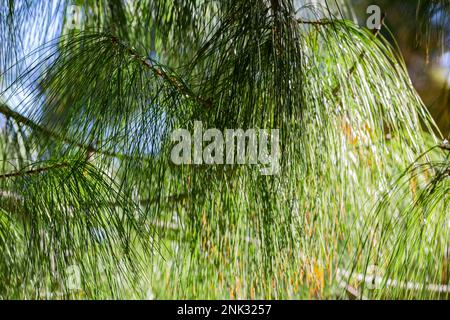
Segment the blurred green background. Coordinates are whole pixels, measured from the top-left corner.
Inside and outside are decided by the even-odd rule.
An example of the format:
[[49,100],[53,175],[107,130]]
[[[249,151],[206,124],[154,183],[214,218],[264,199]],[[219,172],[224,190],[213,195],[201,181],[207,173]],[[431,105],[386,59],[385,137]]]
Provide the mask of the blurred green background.
[[[365,19],[369,16],[366,12],[368,6],[374,4],[380,6],[381,10],[386,13],[385,23],[387,28],[383,29],[383,34],[399,47],[407,65],[413,83],[441,130],[444,136],[450,136],[450,6],[450,0],[439,4],[435,1],[427,0],[352,0],[355,10],[355,15],[360,25],[365,25]],[[392,36],[388,33],[392,31]]]

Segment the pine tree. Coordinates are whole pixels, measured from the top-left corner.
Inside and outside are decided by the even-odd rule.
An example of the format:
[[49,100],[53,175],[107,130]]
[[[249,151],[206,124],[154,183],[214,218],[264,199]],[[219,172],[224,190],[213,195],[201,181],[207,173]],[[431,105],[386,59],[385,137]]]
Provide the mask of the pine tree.
[[[351,18],[351,4],[334,1],[254,0],[188,0],[156,1],[146,0],[14,1],[0,0],[1,165],[0,180],[0,297],[7,298],[176,298],[335,298],[346,294],[354,298],[440,298],[448,293],[450,150],[413,87],[400,53],[380,32],[381,25],[373,31],[357,25]],[[280,174],[263,176],[258,165],[174,165],[170,159],[173,129],[192,129],[196,120],[206,128],[278,129],[280,133]],[[419,9],[430,13],[437,2],[421,2]]]

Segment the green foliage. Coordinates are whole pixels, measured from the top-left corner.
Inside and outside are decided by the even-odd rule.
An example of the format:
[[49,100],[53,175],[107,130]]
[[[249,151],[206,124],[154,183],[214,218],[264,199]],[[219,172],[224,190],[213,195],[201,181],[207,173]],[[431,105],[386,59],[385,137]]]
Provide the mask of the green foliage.
[[[4,80],[0,111],[6,118],[1,142],[0,207],[0,297],[55,298],[143,298],[149,288],[155,298],[337,298],[344,293],[338,273],[365,273],[369,264],[383,265],[383,278],[422,282],[439,279],[445,259],[437,261],[446,247],[447,236],[441,223],[448,218],[448,151],[427,154],[426,180],[408,190],[409,170],[394,184],[393,180],[429,147],[438,144],[441,136],[413,88],[398,52],[377,32],[360,28],[351,21],[332,15],[334,9],[325,1],[322,7],[300,6],[288,0],[251,1],[137,1],[81,1],[83,16],[81,30],[62,29],[62,35],[48,42],[44,34],[50,25],[42,24],[34,39],[42,44],[26,57],[21,56],[25,21],[43,21],[64,12],[68,3],[60,2],[61,10],[56,12],[47,1],[26,2],[16,9],[11,1],[0,1],[0,37],[9,41],[0,43],[0,65]],[[201,120],[208,128],[280,128],[282,153],[280,176],[262,176],[257,166],[174,166],[170,161],[170,132],[178,127],[191,129],[195,120]],[[424,228],[419,216],[425,214],[434,242],[411,256],[407,244]],[[396,251],[380,249],[377,232],[393,234]],[[66,286],[73,266],[79,268],[82,281],[78,290]],[[407,290],[383,290],[373,296],[411,298]],[[396,191],[380,198],[393,182]],[[434,293],[423,289],[421,297],[435,297]],[[393,222],[399,216],[407,216],[409,221]],[[414,266],[406,273],[404,265]]]

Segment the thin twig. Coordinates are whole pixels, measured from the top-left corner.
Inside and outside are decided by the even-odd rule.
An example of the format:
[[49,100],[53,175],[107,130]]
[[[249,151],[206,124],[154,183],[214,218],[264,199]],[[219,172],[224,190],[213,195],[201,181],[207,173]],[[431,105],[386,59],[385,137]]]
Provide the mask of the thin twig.
[[394,279],[385,279],[384,276],[380,276],[363,274],[353,274],[349,271],[344,269],[338,269],[338,273],[340,280],[344,276],[347,280],[347,282],[351,280],[362,282],[372,285],[383,286],[386,288],[393,288],[402,289],[408,291],[420,291],[424,290],[435,293],[450,295],[450,286],[446,285],[425,283],[421,283],[409,281],[402,281]]
[[0,174],[0,179],[5,179],[10,178],[19,177],[27,175],[33,175],[42,173],[47,171],[56,169],[65,168],[69,166],[67,163],[60,163],[51,166],[33,169],[25,171],[18,171],[1,175]]
[[450,153],[450,142],[449,144],[448,140],[444,140],[442,144],[438,146],[440,147],[439,148],[445,151],[449,151]]
[[322,20],[308,21],[300,19],[296,19],[297,23],[301,24],[312,25],[317,25],[321,26],[333,24],[334,22],[333,20],[323,19]]
[[128,158],[132,158],[132,157],[118,153],[114,153],[98,149],[90,145],[89,146],[79,142],[75,141],[57,133],[45,127],[40,125],[28,118],[14,111],[4,104],[0,104],[0,113],[4,115],[5,117],[14,119],[18,123],[20,123],[32,129],[40,132],[51,138],[53,138],[69,144],[74,145],[78,147],[87,151],[87,156],[91,157],[93,153],[98,153],[109,157],[113,157],[121,159]]
[[212,107],[212,100],[201,97],[196,95],[190,90],[186,84],[174,77],[169,75],[162,69],[153,64],[151,60],[147,58],[140,55],[135,49],[128,46],[122,42],[115,36],[111,36],[111,40],[114,45],[119,45],[129,53],[131,57],[143,65],[148,69],[152,71],[156,76],[162,78],[170,83],[182,94],[197,102],[205,107],[210,108]]

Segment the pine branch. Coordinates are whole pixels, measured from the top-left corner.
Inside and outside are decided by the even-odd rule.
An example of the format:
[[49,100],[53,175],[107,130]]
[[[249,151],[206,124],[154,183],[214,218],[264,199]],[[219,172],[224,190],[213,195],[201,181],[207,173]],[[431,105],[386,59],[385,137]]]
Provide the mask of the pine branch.
[[130,55],[136,61],[140,63],[145,67],[153,72],[155,76],[162,78],[176,88],[179,93],[202,105],[207,108],[212,108],[212,100],[208,99],[198,96],[184,83],[178,79],[174,77],[169,75],[161,68],[159,68],[149,59],[140,55],[134,48],[128,46],[124,43],[120,41],[117,37],[111,35],[111,40],[114,45],[118,45],[127,51]]
[[300,19],[296,19],[297,23],[302,24],[308,25],[323,26],[330,25],[334,23],[334,21],[333,20],[321,19],[323,20],[308,21]]
[[448,140],[444,140],[442,144],[438,147],[441,149],[445,151],[449,151],[450,153],[450,144]]
[[49,137],[78,147],[81,149],[86,150],[88,158],[92,158],[91,157],[93,153],[98,153],[109,157],[113,157],[121,159],[133,158],[129,156],[117,153],[113,153],[77,142],[61,135],[45,127],[40,125],[26,117],[12,110],[4,104],[0,103],[0,113],[4,115],[5,117],[14,119],[16,122],[20,123]]
[[51,170],[65,168],[69,166],[69,164],[65,163],[60,163],[55,165],[34,169],[33,169],[25,171],[19,171],[6,174],[0,175],[0,179],[4,179],[18,177],[29,175],[34,175],[42,173]]

